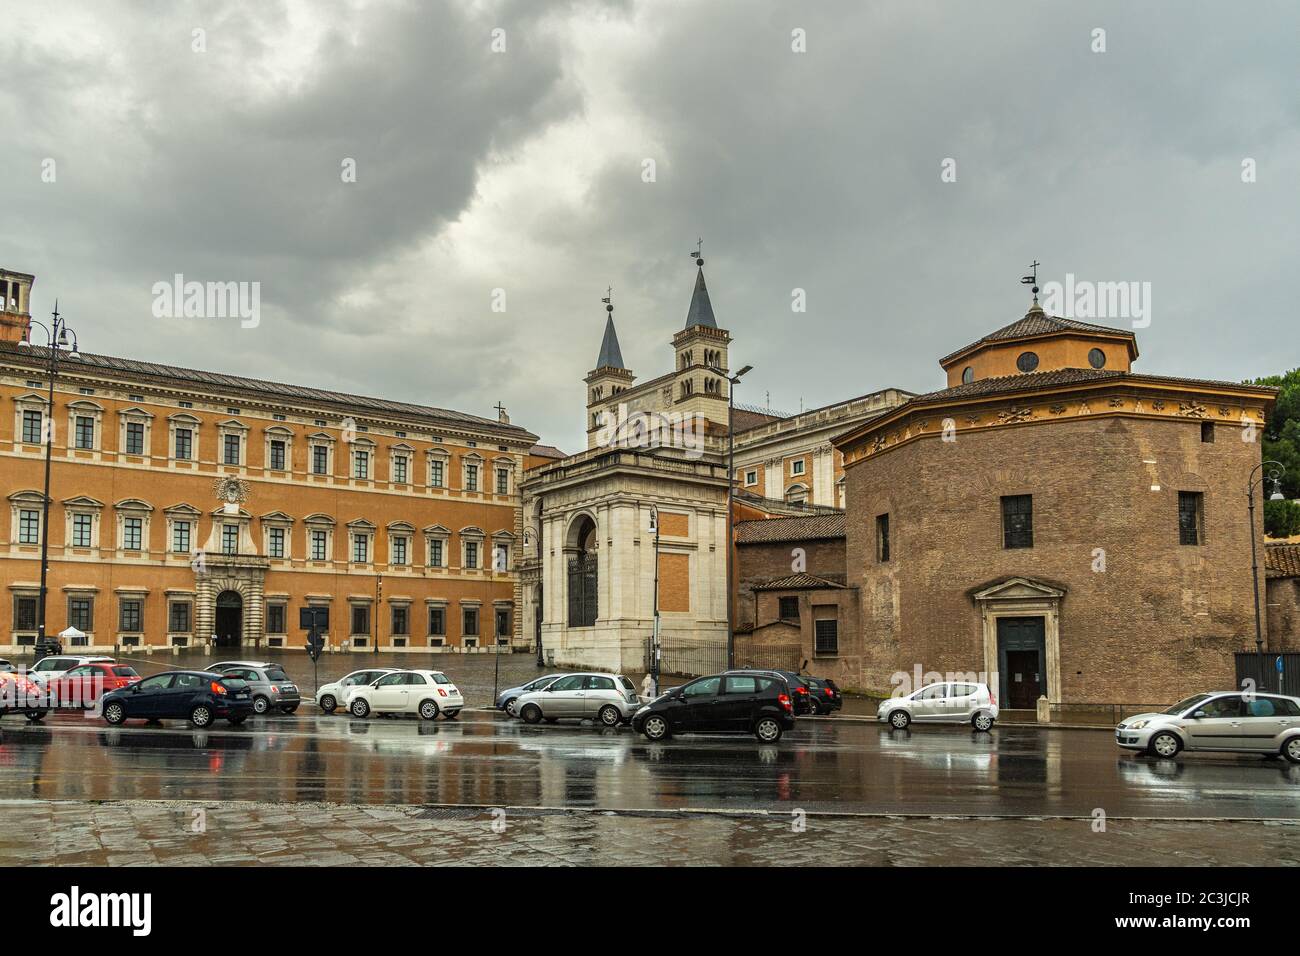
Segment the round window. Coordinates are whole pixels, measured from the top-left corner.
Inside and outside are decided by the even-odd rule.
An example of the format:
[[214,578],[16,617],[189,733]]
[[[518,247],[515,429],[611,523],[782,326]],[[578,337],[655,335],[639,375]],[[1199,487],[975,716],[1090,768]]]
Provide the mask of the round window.
[[961,380],[963,384],[970,384],[974,379],[973,367],[967,366],[962,370]]
[[1026,373],[1034,371],[1040,362],[1035,352],[1027,351],[1020,354],[1016,362],[1018,369],[1022,372]]
[[1100,369],[1104,367],[1106,363],[1106,357],[1104,352],[1098,348],[1092,348],[1088,354],[1088,359],[1091,366],[1095,369]]

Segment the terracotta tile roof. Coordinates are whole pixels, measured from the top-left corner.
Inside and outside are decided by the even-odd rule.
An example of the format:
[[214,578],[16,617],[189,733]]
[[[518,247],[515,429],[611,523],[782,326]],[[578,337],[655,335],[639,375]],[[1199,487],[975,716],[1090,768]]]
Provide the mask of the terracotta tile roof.
[[1270,578],[1279,578],[1300,577],[1300,543],[1268,543],[1265,549],[1266,576]]
[[969,350],[983,344],[1073,331],[1122,336],[1134,341],[1135,335],[1131,330],[1092,324],[1050,315],[1035,306],[1023,317],[939,359],[941,365]]
[[846,517],[844,512],[831,512],[804,516],[783,517],[735,522],[736,544],[837,539],[846,537]]
[[567,457],[561,450],[554,446],[542,444],[535,444],[529,451],[529,455],[537,457],[560,459]]
[[753,590],[758,591],[842,589],[845,585],[831,580],[806,573],[798,573],[753,586]]

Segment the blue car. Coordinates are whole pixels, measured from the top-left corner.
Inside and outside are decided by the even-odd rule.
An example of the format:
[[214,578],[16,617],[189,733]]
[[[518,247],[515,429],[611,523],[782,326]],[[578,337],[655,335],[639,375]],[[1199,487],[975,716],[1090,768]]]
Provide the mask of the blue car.
[[196,728],[209,727],[216,719],[225,719],[232,725],[240,725],[253,711],[252,693],[244,680],[227,675],[203,671],[175,670],[151,676],[124,688],[106,693],[101,699],[102,714],[109,724],[118,725],[131,718],[157,721],[169,718],[186,719]]
[[497,696],[494,705],[498,709],[506,712],[513,716],[518,716],[513,709],[515,701],[523,694],[543,690],[553,682],[566,674],[558,673],[540,677],[523,685],[502,690]]

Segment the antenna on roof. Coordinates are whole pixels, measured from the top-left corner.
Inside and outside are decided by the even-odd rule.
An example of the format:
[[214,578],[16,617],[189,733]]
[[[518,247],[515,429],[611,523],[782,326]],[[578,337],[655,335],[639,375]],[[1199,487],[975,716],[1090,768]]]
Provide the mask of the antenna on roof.
[[1031,285],[1031,290],[1033,294],[1033,304],[1038,306],[1038,298],[1039,288],[1037,280],[1037,269],[1040,264],[1036,259],[1031,265],[1032,272],[1031,275],[1025,276],[1020,280],[1022,284]]

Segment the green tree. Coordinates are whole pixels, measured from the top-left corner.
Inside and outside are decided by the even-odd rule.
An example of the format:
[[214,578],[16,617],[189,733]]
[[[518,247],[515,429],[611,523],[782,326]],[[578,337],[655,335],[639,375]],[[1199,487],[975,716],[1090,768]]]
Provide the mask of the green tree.
[[[1286,470],[1282,480],[1282,491],[1288,499],[1300,498],[1300,367],[1283,374],[1255,379],[1254,384],[1280,388],[1275,408],[1263,431],[1262,453],[1264,459],[1276,460],[1284,465]],[[1274,491],[1267,481],[1263,489],[1265,498]],[[1281,513],[1284,509],[1274,508],[1275,513]]]
[[1285,501],[1266,501],[1264,509],[1264,524],[1266,537],[1285,538],[1300,534],[1300,502],[1287,500]]

